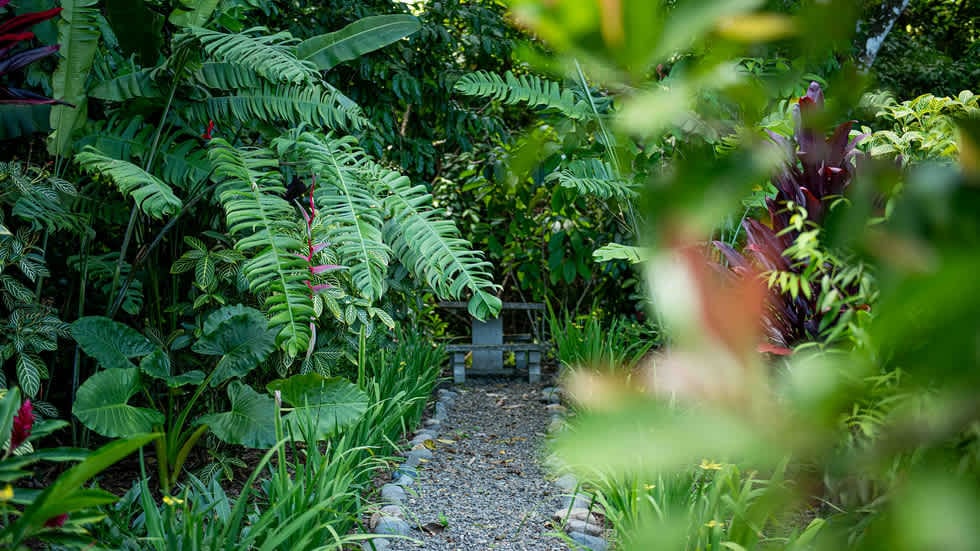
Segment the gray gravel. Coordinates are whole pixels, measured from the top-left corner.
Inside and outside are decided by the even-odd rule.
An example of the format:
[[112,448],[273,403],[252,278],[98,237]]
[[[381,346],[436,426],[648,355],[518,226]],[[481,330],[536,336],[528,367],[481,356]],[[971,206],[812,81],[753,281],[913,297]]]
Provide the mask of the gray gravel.
[[[408,489],[404,507],[407,521],[414,527],[408,535],[422,541],[390,540],[390,551],[445,550],[505,550],[564,551],[569,549],[562,541],[546,533],[558,531],[550,519],[553,512],[562,506],[561,491],[554,483],[547,481],[539,461],[543,454],[543,442],[550,415],[539,398],[542,385],[511,380],[469,381],[465,386],[454,388],[461,393],[447,413],[440,407],[441,421],[432,458],[425,461],[425,453],[414,454],[424,460],[415,467],[420,477]],[[446,529],[438,531],[444,521]]]

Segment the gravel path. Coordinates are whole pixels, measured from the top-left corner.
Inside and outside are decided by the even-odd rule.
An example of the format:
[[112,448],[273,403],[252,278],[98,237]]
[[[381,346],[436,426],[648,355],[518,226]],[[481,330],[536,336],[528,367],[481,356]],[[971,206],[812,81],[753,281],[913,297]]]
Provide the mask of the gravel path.
[[544,437],[549,421],[549,413],[540,399],[541,385],[509,380],[505,382],[476,380],[455,389],[460,395],[439,428],[432,459],[419,466],[419,479],[407,489],[406,511],[409,523],[416,527],[410,535],[422,541],[420,545],[406,540],[391,540],[391,551],[444,550],[532,550],[536,551],[567,550],[567,546],[555,537],[545,534],[559,530],[550,521],[551,514],[562,505],[561,490],[546,479],[540,465]]

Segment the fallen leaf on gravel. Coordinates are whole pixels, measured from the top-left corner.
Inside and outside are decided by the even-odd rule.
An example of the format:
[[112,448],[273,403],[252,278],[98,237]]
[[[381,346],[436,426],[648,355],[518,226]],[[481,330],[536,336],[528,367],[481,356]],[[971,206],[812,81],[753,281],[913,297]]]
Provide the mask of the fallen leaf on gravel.
[[434,441],[430,439],[425,440],[421,443],[424,447],[430,450],[435,450],[436,446]]
[[456,441],[449,439],[437,439],[436,441],[440,443],[447,444],[447,445],[456,443],[454,442]]
[[505,405],[503,409],[512,409],[522,407],[522,404],[514,404],[512,405],[506,406]]
[[438,522],[430,522],[420,527],[422,532],[428,535],[436,535],[441,533],[445,530],[445,526]]

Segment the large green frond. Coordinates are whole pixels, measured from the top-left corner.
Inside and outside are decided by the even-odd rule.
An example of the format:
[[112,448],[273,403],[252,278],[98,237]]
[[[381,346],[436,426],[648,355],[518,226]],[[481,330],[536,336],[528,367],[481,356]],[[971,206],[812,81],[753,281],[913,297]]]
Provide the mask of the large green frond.
[[94,147],[88,146],[74,157],[84,171],[99,177],[105,177],[112,181],[122,193],[132,196],[140,210],[154,218],[161,219],[174,214],[180,210],[182,203],[169,186],[158,178],[130,162],[109,157]]
[[201,65],[192,75],[193,79],[203,85],[213,89],[228,90],[257,87],[261,82],[261,77],[251,68],[234,63],[216,62],[208,62]]
[[588,102],[577,98],[571,91],[562,89],[557,83],[532,75],[515,75],[508,71],[502,76],[484,71],[479,71],[462,76],[453,88],[464,95],[486,98],[501,101],[508,105],[526,104],[531,107],[556,110],[571,118],[578,120],[585,120],[593,117],[593,111]]
[[295,236],[300,234],[300,223],[293,207],[279,196],[284,192],[277,160],[270,151],[263,149],[244,151],[233,147],[221,138],[211,139],[210,158],[215,168],[215,176],[219,183],[216,194],[226,213],[228,232],[237,239],[236,248],[248,257],[241,268],[252,292],[265,295],[265,307],[270,317],[270,326],[278,330],[276,342],[289,356],[295,356],[306,350],[312,335],[310,324],[314,314],[311,292],[307,283],[310,277],[309,264],[300,254],[306,245]]
[[237,64],[254,70],[263,77],[273,82],[300,84],[307,84],[319,79],[319,74],[315,65],[310,61],[298,59],[295,53],[296,40],[287,31],[268,35],[268,30],[262,27],[251,28],[238,33],[225,33],[191,26],[186,32],[200,41],[207,56],[216,61]]
[[355,131],[370,125],[360,109],[341,93],[315,85],[282,85],[276,86],[265,84],[259,87],[241,90],[231,95],[212,97],[188,109],[189,118],[204,122],[209,120],[246,122],[259,120],[274,124],[287,123],[294,126],[304,123],[317,127],[325,127],[336,130]]
[[50,114],[50,124],[53,131],[48,140],[48,151],[53,155],[67,156],[71,153],[72,134],[86,119],[87,109],[86,83],[90,72],[101,35],[98,20],[100,16],[96,0],[64,0],[60,3],[63,10],[58,25],[61,60],[51,79],[54,98],[72,103],[74,107],[59,105],[52,107]]
[[617,177],[615,171],[607,162],[600,159],[590,158],[588,159],[579,159],[569,162],[567,167],[551,174],[547,177],[547,181],[556,181],[563,187],[576,190],[580,194],[590,195],[605,199],[615,198],[620,199],[628,199],[636,196],[636,193],[629,182]]
[[459,231],[453,221],[443,217],[443,211],[432,208],[432,197],[422,185],[412,186],[407,176],[376,166],[373,172],[378,186],[387,192],[384,202],[385,211],[390,218],[384,226],[384,236],[400,261],[444,299],[459,299],[466,290],[472,293],[468,308],[473,317],[483,319],[497,315],[502,301],[493,294],[496,289],[489,271],[491,264],[483,259],[482,254],[472,249],[470,242],[460,237]]
[[367,182],[361,177],[360,168],[367,162],[365,153],[356,147],[353,138],[339,138],[325,137],[305,131],[298,138],[296,143],[300,155],[318,177],[315,195],[315,201],[320,213],[329,223],[326,240],[334,245],[343,265],[348,266],[355,286],[363,297],[373,301],[381,298],[384,292],[384,281],[390,259],[390,252],[382,237],[381,228],[383,224],[381,205]]
[[89,96],[104,100],[121,102],[136,98],[157,98],[163,95],[153,79],[156,69],[144,69],[119,76],[100,82],[89,90]]
[[384,47],[416,32],[421,26],[419,20],[414,16],[406,14],[389,14],[365,17],[354,22],[337,31],[310,38],[300,43],[297,48],[298,57],[311,60],[321,70],[326,71],[341,63],[351,60]]

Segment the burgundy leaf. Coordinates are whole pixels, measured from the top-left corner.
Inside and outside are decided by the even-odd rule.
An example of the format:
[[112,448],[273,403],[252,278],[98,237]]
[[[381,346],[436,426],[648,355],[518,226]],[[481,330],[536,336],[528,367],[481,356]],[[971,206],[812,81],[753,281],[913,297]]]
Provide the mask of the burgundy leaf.
[[4,60],[0,60],[0,75],[17,70],[37,60],[50,55],[56,52],[60,49],[60,45],[56,45],[44,46],[20,52]]
[[4,34],[31,27],[36,24],[52,18],[60,14],[62,10],[61,6],[44,11],[29,13],[17,16],[0,25],[0,34]]

